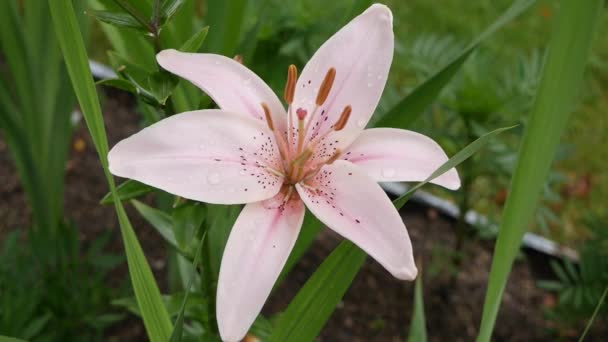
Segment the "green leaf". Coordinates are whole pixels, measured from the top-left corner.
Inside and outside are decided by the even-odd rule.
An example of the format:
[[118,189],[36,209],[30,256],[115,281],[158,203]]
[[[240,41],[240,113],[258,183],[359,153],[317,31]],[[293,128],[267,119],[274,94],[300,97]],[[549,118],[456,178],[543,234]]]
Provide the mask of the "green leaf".
[[207,23],[211,29],[211,33],[209,36],[207,45],[210,52],[216,53],[228,56],[232,56],[235,54],[241,38],[241,31],[244,25],[248,6],[246,0],[207,0]]
[[147,79],[148,87],[147,87],[155,98],[160,104],[164,105],[171,94],[173,90],[178,84],[178,78],[173,75],[169,73],[164,71],[160,71],[152,74]]
[[183,52],[190,52],[194,53],[199,51],[206,37],[209,30],[209,26],[205,26],[191,37],[181,46],[179,50]]
[[[301,289],[285,311],[279,318],[274,331],[269,340],[274,341],[300,340],[305,341],[313,340],[321,329],[350,285],[365,260],[366,254],[360,249],[349,241],[343,241],[325,260]],[[463,162],[491,140],[493,136],[513,127],[507,127],[490,132],[468,145],[438,168],[427,180],[418,184],[407,193],[393,202],[396,208],[400,209],[407,201],[415,190]]]
[[0,335],[0,342],[25,342],[27,341],[16,338],[7,336],[4,336]]
[[143,203],[136,200],[131,200],[131,202],[136,209],[144,219],[149,222],[156,231],[175,249],[180,250],[179,246],[176,240],[172,227],[172,221],[171,216],[166,213],[165,212],[155,208],[153,208]]
[[559,143],[560,137],[566,126],[568,117],[579,94],[585,66],[588,60],[593,33],[603,2],[599,0],[587,1],[562,1],[555,22],[537,95],[519,152],[517,165],[512,179],[509,194],[502,216],[502,220],[496,244],[484,306],[478,341],[482,342],[490,340],[500,305],[503,292],[513,263],[518,253],[522,239],[533,216]]
[[100,159],[108,183],[114,198],[114,203],[118,218],[125,247],[130,276],[138,305],[141,310],[146,330],[151,341],[167,341],[172,330],[172,324],[168,314],[162,302],[159,290],[148,263],[122,204],[119,199],[114,180],[108,169],[108,143],[99,101],[92,76],[89,67],[87,54],[74,11],[71,0],[49,0],[48,2],[56,36],[60,45],[72,84]]
[[[185,310],[185,317],[196,319],[200,319],[207,301],[204,296],[199,293],[191,293]],[[171,317],[178,316],[185,296],[185,292],[180,292],[169,295],[162,295],[162,301],[164,306]],[[111,305],[122,307],[134,314],[141,317],[141,313],[136,300],[134,297],[129,297],[112,300]]]
[[427,342],[427,337],[426,322],[424,305],[423,292],[422,274],[419,273],[416,281],[414,297],[414,312],[412,317],[408,339],[409,342]]
[[518,16],[533,4],[537,0],[516,0],[504,13],[478,36],[458,55],[444,67],[415,89],[411,93],[401,100],[391,109],[379,118],[374,126],[381,127],[405,128],[409,126],[421,116],[424,112],[435,100],[443,88],[452,78],[475,49],[487,38],[503,26]]
[[316,336],[342,298],[367,256],[364,252],[349,241],[344,241],[330,254],[297,294],[284,313],[280,315],[276,327],[268,341],[272,342],[287,341],[312,341]]
[[174,325],[174,329],[171,335],[170,342],[181,342],[183,331],[183,327],[185,311],[189,296],[191,292],[192,285],[194,282],[199,261],[206,234],[204,234],[199,242],[198,247],[194,255],[195,255],[192,267],[195,271],[193,272],[187,285],[185,289],[185,293],[183,301],[181,307],[180,311]]
[[91,16],[101,21],[118,27],[134,29],[142,31],[146,31],[148,29],[130,15],[122,12],[103,11],[95,10],[89,10],[85,12]]
[[150,32],[154,31],[150,24],[145,15],[128,0],[112,0],[134,19],[138,22]]
[[469,158],[483,147],[487,145],[492,138],[499,134],[517,126],[511,126],[497,129],[483,135],[461,150],[436,170],[425,180],[417,184],[400,197],[394,201],[396,207],[401,208],[411,197],[417,190],[431,181]]
[[[147,185],[134,180],[127,180],[119,185],[116,189],[117,194],[120,201],[124,201],[132,199],[154,191],[153,187]],[[112,192],[108,193],[101,199],[100,204],[106,205],[114,203]]]
[[96,82],[97,85],[111,87],[129,92],[136,95],[139,94],[137,87],[132,83],[129,81],[125,79],[117,78],[113,78],[115,79],[106,79]]
[[170,20],[173,16],[180,8],[183,5],[185,1],[183,0],[164,0],[161,9],[161,18],[160,25],[163,25]]

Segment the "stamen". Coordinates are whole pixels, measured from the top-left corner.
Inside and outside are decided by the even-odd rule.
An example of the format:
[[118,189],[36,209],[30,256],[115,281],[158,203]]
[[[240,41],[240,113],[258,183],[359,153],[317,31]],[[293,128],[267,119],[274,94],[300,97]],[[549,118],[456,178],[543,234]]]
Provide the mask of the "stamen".
[[271,131],[274,131],[274,126],[270,111],[269,107],[268,106],[265,102],[262,102],[261,105],[264,111],[266,121]]
[[296,66],[292,64],[292,65],[289,66],[288,71],[288,77],[284,94],[285,101],[286,101],[290,106],[293,101],[295,92],[297,77],[298,72]]
[[352,111],[352,107],[348,104],[344,109],[339,119],[334,125],[334,131],[339,131],[343,129],[347,123],[350,117]]
[[235,55],[233,59],[240,64],[243,64],[244,62],[243,57],[244,56],[236,54],[238,55]]
[[307,115],[307,111],[301,108],[296,109],[296,114],[298,118],[298,133],[297,148],[296,150],[299,154],[302,150],[304,139],[306,135],[306,131],[304,127],[304,119],[305,119]]
[[317,105],[319,106],[323,105],[327,98],[333,85],[335,78],[336,73],[336,69],[332,67],[328,71],[320,87],[320,89],[317,95],[316,102]]

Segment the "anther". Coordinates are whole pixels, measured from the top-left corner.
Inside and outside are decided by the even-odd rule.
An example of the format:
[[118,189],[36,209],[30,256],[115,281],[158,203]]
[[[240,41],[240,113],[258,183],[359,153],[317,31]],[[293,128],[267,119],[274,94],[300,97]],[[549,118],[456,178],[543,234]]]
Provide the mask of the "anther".
[[296,66],[292,64],[292,65],[289,66],[288,71],[288,75],[287,82],[285,90],[284,97],[286,101],[289,105],[293,102],[295,91],[296,84],[298,73]]
[[339,119],[338,120],[334,125],[334,129],[335,131],[339,131],[343,129],[347,123],[350,117],[352,111],[352,107],[348,104],[344,109]]
[[272,119],[270,110],[268,106],[264,101],[261,105],[264,111],[266,121],[271,131],[275,131],[274,130],[273,120]]
[[235,55],[233,59],[240,64],[243,64],[244,60],[243,61],[243,57],[244,56],[236,54],[238,55]]
[[323,105],[327,98],[333,85],[335,78],[336,73],[336,69],[332,67],[328,71],[320,87],[316,100],[316,104],[319,106]]

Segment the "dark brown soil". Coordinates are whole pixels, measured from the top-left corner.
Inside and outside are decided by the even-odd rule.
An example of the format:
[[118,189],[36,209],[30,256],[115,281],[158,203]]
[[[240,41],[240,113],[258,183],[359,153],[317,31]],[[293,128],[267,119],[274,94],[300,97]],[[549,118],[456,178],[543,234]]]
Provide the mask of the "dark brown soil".
[[[411,236],[419,265],[423,272],[425,304],[429,339],[433,341],[473,341],[478,329],[491,259],[492,241],[471,241],[465,244],[465,260],[461,269],[453,279],[448,262],[455,239],[452,222],[432,210],[413,204],[408,204],[402,214]],[[396,280],[369,257],[345,297],[319,337],[319,341],[402,341],[407,338],[412,310],[414,283]],[[96,153],[83,123],[75,134],[74,141],[85,140],[84,151],[73,148],[67,168],[66,203],[66,216],[75,221],[85,243],[106,230],[113,231],[114,239],[110,249],[117,253],[123,253],[122,241],[112,206],[99,206],[98,201],[108,191]],[[508,284],[494,334],[495,341],[531,341],[554,340],[553,324],[545,319],[544,311],[556,302],[554,297],[538,288],[525,259],[521,258],[516,263]],[[0,239],[7,230],[24,229],[28,224],[29,211],[6,145],[0,136]],[[264,312],[273,313],[283,310],[295,294],[322,261],[340,241],[339,237],[326,229],[285,282],[272,296]],[[137,131],[139,118],[134,110],[132,99],[123,93],[108,91],[104,103],[104,114],[111,145]],[[143,248],[162,289],[166,289],[166,249],[161,239],[132,209],[129,214]],[[106,334],[110,340],[146,340],[142,324],[134,317],[118,324]],[[129,278],[127,269],[124,265],[112,274],[109,284],[117,286]],[[574,331],[573,337],[581,332]]]

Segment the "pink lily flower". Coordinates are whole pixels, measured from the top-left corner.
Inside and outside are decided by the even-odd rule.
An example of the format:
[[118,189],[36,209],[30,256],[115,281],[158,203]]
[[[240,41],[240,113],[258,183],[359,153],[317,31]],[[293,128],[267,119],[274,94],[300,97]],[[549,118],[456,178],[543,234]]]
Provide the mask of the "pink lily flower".
[[[411,131],[387,128],[364,129],[377,105],[386,82],[393,55],[392,13],[386,6],[375,4],[353,20],[322,45],[305,67],[299,79],[295,66],[290,66],[285,94],[287,110],[270,88],[253,72],[238,62],[220,55],[183,53],[173,50],[162,51],[157,56],[158,63],[165,69],[190,81],[208,94],[221,109],[186,112],[165,119],[118,143],[109,153],[110,170],[115,175],[134,179],[188,199],[219,204],[246,204],[233,227],[223,255],[217,293],[217,319],[221,336],[225,341],[236,341],[243,337],[261,310],[295,243],[302,225],[306,207],[328,227],[356,244],[399,279],[412,280],[417,276],[410,239],[401,217],[377,182],[392,181],[421,182],[448,159],[441,147],[430,138]],[[461,185],[456,170],[452,169],[432,182],[450,189],[456,189]]]

